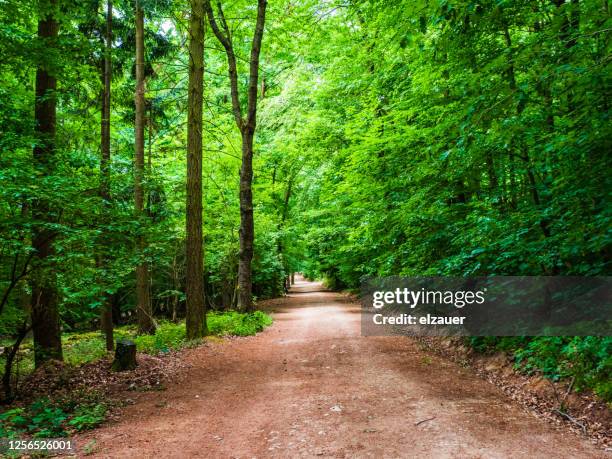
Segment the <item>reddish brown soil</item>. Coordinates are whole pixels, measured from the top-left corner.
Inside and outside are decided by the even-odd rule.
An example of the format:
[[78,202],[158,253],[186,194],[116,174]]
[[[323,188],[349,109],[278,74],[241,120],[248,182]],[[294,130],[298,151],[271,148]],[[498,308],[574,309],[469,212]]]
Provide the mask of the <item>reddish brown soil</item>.
[[96,457],[135,458],[371,457],[474,458],[545,458],[610,457],[573,433],[558,430],[522,410],[494,386],[454,363],[424,352],[412,341],[403,337],[360,337],[359,307],[338,294],[322,291],[320,285],[300,280],[289,296],[277,305],[274,325],[256,337],[225,341],[185,351],[183,357],[191,366],[180,381],[170,384],[166,391],[140,394],[134,405],[125,408],[120,421],[76,438],[81,451],[87,443]]

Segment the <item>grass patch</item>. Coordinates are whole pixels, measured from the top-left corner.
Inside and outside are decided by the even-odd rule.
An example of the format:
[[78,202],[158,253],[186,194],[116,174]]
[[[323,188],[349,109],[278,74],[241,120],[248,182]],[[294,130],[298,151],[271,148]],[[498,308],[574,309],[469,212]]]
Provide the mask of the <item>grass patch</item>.
[[248,314],[231,311],[230,312],[210,314],[207,321],[210,334],[220,336],[250,336],[262,331],[266,327],[272,324],[272,318],[264,312],[258,311]]
[[[258,310],[252,313],[241,313],[233,311],[226,312],[214,312],[207,314],[207,323],[210,336],[248,336],[256,334],[272,323],[272,317]],[[138,351],[153,354],[175,350],[194,344],[186,341],[186,332],[184,323],[160,322],[154,335],[145,335],[135,336],[133,331],[124,336],[134,340],[137,346]],[[119,333],[124,332],[119,329]]]

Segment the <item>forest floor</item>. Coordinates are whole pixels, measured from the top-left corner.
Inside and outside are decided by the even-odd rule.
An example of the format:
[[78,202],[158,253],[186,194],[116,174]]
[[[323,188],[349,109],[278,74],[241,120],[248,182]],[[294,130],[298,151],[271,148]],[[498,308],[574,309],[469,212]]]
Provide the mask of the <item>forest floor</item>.
[[572,433],[557,429],[520,408],[499,389],[458,364],[426,352],[415,342],[404,337],[361,337],[359,306],[340,294],[324,291],[320,285],[300,279],[287,297],[272,302],[275,324],[257,336],[216,342],[182,352],[182,358],[190,365],[178,380],[169,383],[165,391],[138,394],[133,404],[124,408],[118,421],[77,437],[76,442],[82,453],[98,457],[129,458],[199,457],[216,458],[289,457],[431,457],[491,458],[500,457],[559,458],[606,457],[605,453]]

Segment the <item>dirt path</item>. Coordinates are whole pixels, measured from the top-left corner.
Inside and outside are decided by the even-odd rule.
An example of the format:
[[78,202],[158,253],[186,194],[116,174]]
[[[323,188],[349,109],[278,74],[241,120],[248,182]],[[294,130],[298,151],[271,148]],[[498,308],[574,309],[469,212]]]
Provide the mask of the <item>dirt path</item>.
[[77,438],[80,447],[95,439],[95,457],[129,458],[199,457],[214,458],[313,457],[384,457],[487,458],[604,457],[603,453],[572,434],[558,431],[515,406],[499,390],[457,365],[424,353],[410,339],[399,337],[360,337],[359,308],[338,294],[320,291],[320,285],[301,280],[277,310],[274,325],[259,336],[238,340],[230,340],[185,352],[185,357],[192,366],[183,381],[169,386],[166,391],[142,394],[135,405],[126,408],[119,422]]

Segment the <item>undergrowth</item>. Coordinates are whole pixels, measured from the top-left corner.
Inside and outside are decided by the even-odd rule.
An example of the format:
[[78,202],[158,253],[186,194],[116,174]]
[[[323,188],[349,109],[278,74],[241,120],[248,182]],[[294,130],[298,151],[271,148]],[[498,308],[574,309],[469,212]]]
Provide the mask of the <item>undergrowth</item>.
[[[132,325],[117,327],[114,331],[115,339],[128,338],[134,340],[139,352],[151,354],[163,353],[179,349],[192,344],[186,341],[184,322],[175,323],[168,321],[158,322],[158,327],[154,335],[137,335],[136,327]],[[258,311],[251,313],[241,313],[233,311],[225,312],[211,312],[207,314],[207,323],[210,336],[247,336],[256,334],[272,323],[272,318],[264,312]],[[98,331],[67,333],[63,335],[64,359],[67,364],[77,366],[100,359],[106,355],[103,335]],[[31,340],[27,340],[21,346],[20,357],[16,363],[16,371],[21,375],[27,374],[33,370],[33,356]],[[4,360],[0,356],[0,368],[4,367]],[[3,345],[10,345],[12,341],[8,340]]]
[[592,336],[580,337],[470,337],[470,344],[477,352],[486,353],[502,351],[508,353],[513,356],[516,369],[527,374],[541,373],[545,377],[555,381],[574,378],[574,388],[578,391],[591,390],[608,403],[612,403],[612,337],[596,337]]
[[34,438],[50,438],[65,437],[73,433],[91,429],[102,423],[106,419],[107,406],[100,395],[94,392],[90,392],[77,395],[73,394],[52,400],[46,397],[38,399],[28,405],[12,407],[0,414],[0,438],[10,439],[15,438],[22,438],[26,436]]
[[[248,336],[256,334],[272,323],[272,317],[258,310],[252,313],[242,313],[231,311],[218,313],[214,312],[207,314],[207,323],[209,334],[216,336]],[[184,323],[160,322],[154,335],[146,335],[134,336],[129,333],[124,336],[135,340],[138,351],[153,354],[179,349],[192,344],[186,340],[186,332]]]
[[[107,407],[100,397],[94,393],[65,395],[58,399],[42,398],[23,406],[13,405],[0,414],[0,438],[21,438],[25,436],[37,438],[48,438],[63,437],[75,432],[94,428],[106,418]],[[139,352],[154,354],[165,353],[192,345],[197,343],[186,341],[185,324],[166,321],[159,323],[155,335],[137,335],[135,326],[130,325],[115,328],[115,339],[128,338],[134,340]],[[272,318],[263,312],[243,313],[230,311],[207,313],[207,323],[210,336],[246,336],[256,334],[272,323]],[[63,335],[64,359],[68,365],[79,366],[107,356],[104,338],[98,330],[78,333],[68,333]],[[25,375],[33,370],[33,354],[31,341],[26,341],[22,346],[19,359],[16,363],[16,369],[19,375]],[[5,365],[0,357],[0,367]]]

